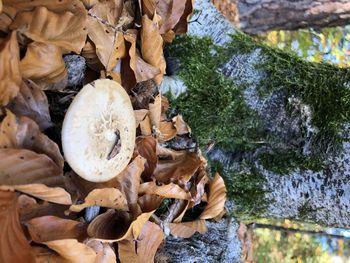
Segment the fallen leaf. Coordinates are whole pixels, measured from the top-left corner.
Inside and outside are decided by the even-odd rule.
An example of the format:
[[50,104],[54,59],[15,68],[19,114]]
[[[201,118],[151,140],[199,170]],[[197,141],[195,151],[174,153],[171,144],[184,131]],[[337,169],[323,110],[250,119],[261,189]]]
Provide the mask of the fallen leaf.
[[135,118],[136,122],[136,126],[137,128],[140,124],[145,118],[148,113],[148,110],[144,109],[139,109],[141,110],[134,110]]
[[3,7],[2,0],[0,0],[0,14],[2,11]]
[[56,185],[59,180],[62,180],[62,170],[49,158],[45,155],[36,153],[28,150],[22,149],[0,149],[0,184],[9,185],[17,185],[37,183],[41,183],[47,185],[47,186]]
[[118,242],[118,253],[121,263],[126,263],[130,262],[137,263],[154,263],[154,257],[161,243],[163,242],[164,236],[162,229],[157,225],[151,222],[146,222],[144,225],[138,238],[138,240],[125,240]]
[[224,181],[221,176],[217,173],[216,174],[214,178],[211,182],[210,181],[209,188],[208,203],[204,210],[200,216],[200,219],[208,219],[213,218],[217,216],[221,213],[224,208],[224,206],[226,199],[226,189]]
[[64,219],[54,216],[45,216],[41,217],[34,218],[24,223],[27,227],[30,235],[33,240],[37,243],[43,243],[48,241],[64,239],[77,239],[81,241],[85,239],[87,235],[86,230],[87,226],[83,223],[74,220]]
[[71,197],[68,192],[66,192],[63,188],[59,187],[47,187],[46,185],[42,184],[26,184],[22,185],[0,185],[0,190],[4,190],[17,191],[30,195],[43,200],[59,204],[70,205],[72,204]]
[[171,212],[170,210],[169,215],[166,220],[167,222],[180,223],[182,220],[185,214],[188,209],[191,202],[192,201],[186,200],[176,200],[176,202],[177,204],[173,207],[170,208]]
[[20,85],[22,81],[19,65],[19,49],[15,30],[0,44],[0,106],[6,105],[18,94]]
[[47,43],[32,42],[27,46],[27,50],[25,56],[20,62],[20,68],[23,78],[30,79],[40,86],[42,89],[46,89],[51,84],[56,83],[64,79],[67,75],[64,61],[62,57],[62,49],[56,45]]
[[198,169],[197,173],[194,179],[195,179],[193,184],[191,188],[192,201],[191,206],[192,207],[196,205],[200,204],[200,203],[205,192],[205,187],[209,180],[209,178],[207,175],[205,167],[202,164]]
[[82,263],[80,262],[89,263],[94,263],[96,258],[96,253],[93,249],[86,245],[82,243],[80,243],[75,239],[62,239],[60,240],[56,240],[45,242],[43,243],[46,245],[51,249],[57,252],[60,256],[66,260],[71,263]]
[[187,183],[197,170],[201,163],[200,157],[195,153],[183,152],[183,154],[178,156],[173,160],[159,160],[156,168],[154,172],[154,175],[157,180],[162,183],[169,183],[173,181],[180,181],[183,183]]
[[157,95],[155,98],[154,103],[150,103],[149,106],[149,113],[152,126],[153,126],[159,129],[160,125],[161,115],[161,95]]
[[142,135],[146,136],[150,136],[152,133],[151,123],[150,119],[148,115],[147,114],[143,121],[140,122],[140,127]]
[[142,173],[144,169],[144,165],[146,161],[143,157],[139,156],[137,156],[117,177],[117,188],[123,193],[126,198],[129,205],[132,204],[137,204],[138,194],[138,189],[139,189],[141,173]]
[[160,122],[159,130],[160,132],[159,139],[161,142],[165,142],[170,140],[174,138],[175,137],[177,133],[177,129],[176,129],[171,121],[164,121]]
[[118,189],[114,188],[105,188],[101,189],[95,189],[91,192],[87,196],[82,204],[71,205],[70,210],[75,212],[79,212],[85,208],[91,206],[97,205],[98,206],[116,209],[125,211],[126,209],[127,211],[127,202],[125,198],[122,193]]
[[177,24],[184,13],[186,5],[186,0],[168,0],[166,1],[161,1],[157,2],[156,10],[157,14],[161,16],[163,22],[159,30],[161,34],[163,34],[174,28]]
[[168,148],[163,147],[158,144],[157,145],[157,154],[159,158],[171,160],[175,160],[184,156],[185,154],[186,156],[186,151],[175,150]]
[[21,117],[17,120],[15,115],[8,110],[6,111],[7,115],[3,120],[0,125],[0,148],[22,148],[30,150],[40,154],[41,153],[45,154],[49,157],[56,163],[58,167],[63,168],[64,162],[63,158],[56,143],[49,139],[47,136],[40,132],[38,125],[33,121],[26,117]]
[[145,213],[148,212],[158,209],[163,199],[161,196],[152,194],[146,194],[139,197],[138,202],[138,203],[141,209],[141,211]]
[[116,263],[117,261],[115,253],[110,244],[95,240],[91,239],[89,239],[89,240],[85,242],[85,244],[93,249],[96,253],[96,258],[95,263]]
[[[163,54],[163,40],[160,34],[158,26],[155,20],[156,19],[150,20],[147,15],[142,16],[141,40],[141,48],[142,58],[148,63],[156,68],[160,69],[160,73],[154,78],[157,84],[160,84],[165,73],[166,63]],[[153,17],[156,18],[156,16]]]
[[99,2],[99,0],[81,0],[86,8],[89,9]]
[[207,227],[205,221],[206,220],[197,220],[195,221],[179,223],[169,223],[170,232],[173,236],[178,237],[184,238],[188,238],[190,237],[197,232],[201,233],[202,234],[206,232],[207,232]]
[[4,191],[0,191],[0,223],[1,227],[0,236],[0,262],[21,262],[36,263],[35,258],[33,253],[20,225],[18,213],[17,202],[18,196],[16,193]]
[[165,34],[162,34],[163,41],[168,44],[168,43],[172,43],[172,42],[174,39],[176,35],[174,31],[172,30],[168,30],[170,31],[163,33]]
[[121,0],[112,0],[110,1],[102,1],[95,3],[91,9],[89,10],[89,14],[93,15],[93,16],[97,17],[98,20],[103,21],[107,24],[111,25],[112,26],[117,26],[118,23],[123,9],[123,1]]
[[174,122],[176,129],[178,135],[182,135],[186,134],[191,133],[191,129],[186,123],[181,115],[177,115],[171,120]]
[[136,138],[136,148],[138,152],[142,157],[146,159],[144,171],[142,175],[144,180],[148,181],[150,180],[157,163],[157,158],[156,149],[157,141],[151,136],[140,136]]
[[78,54],[79,54],[85,44],[86,36],[87,38],[86,22],[87,14],[85,9],[78,13],[74,13],[67,11],[57,14],[49,10],[43,6],[37,6],[34,11],[26,11],[18,13],[14,21],[10,26],[10,29],[16,29],[34,41],[49,44],[53,44],[69,51],[73,51]]
[[125,212],[121,212],[110,209],[106,212],[98,216],[92,221],[88,227],[88,232],[89,236],[102,241],[107,242],[114,242],[129,238],[137,239],[143,226],[149,219],[155,210],[146,213],[142,213],[134,220],[131,219],[131,215]]
[[12,100],[8,106],[9,109],[18,116],[26,116],[30,118],[36,122],[39,126],[40,130],[44,130],[52,126],[51,118],[50,117],[48,101],[46,95],[35,83],[30,80],[22,81],[18,95]]
[[188,20],[191,15],[192,15],[193,11],[193,4],[194,0],[186,0],[185,9],[182,15],[179,20],[179,21],[173,29],[176,34],[183,34],[187,32],[188,24]]
[[191,197],[190,193],[186,191],[176,184],[172,183],[167,184],[159,186],[154,183],[156,182],[148,182],[140,185],[139,190],[139,194],[154,194],[167,198],[183,199],[186,200],[190,199]]

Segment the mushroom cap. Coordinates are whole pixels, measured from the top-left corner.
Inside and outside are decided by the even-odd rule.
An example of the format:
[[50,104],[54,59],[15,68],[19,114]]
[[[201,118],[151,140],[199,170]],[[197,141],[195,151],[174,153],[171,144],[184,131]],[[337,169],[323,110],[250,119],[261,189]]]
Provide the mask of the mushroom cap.
[[[84,86],[74,99],[69,108],[65,116],[62,129],[62,145],[65,158],[73,170],[81,177],[92,182],[102,182],[107,181],[117,176],[128,164],[132,156],[135,144],[136,128],[136,123],[131,102],[129,97],[122,86],[116,82],[108,79],[100,79]],[[117,154],[111,155],[112,151]]]

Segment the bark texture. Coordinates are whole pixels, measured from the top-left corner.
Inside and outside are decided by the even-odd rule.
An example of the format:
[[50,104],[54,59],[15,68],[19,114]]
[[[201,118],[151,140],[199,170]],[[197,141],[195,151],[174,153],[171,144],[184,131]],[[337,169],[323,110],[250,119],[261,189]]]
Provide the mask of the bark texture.
[[[317,172],[310,170],[296,168],[284,175],[265,169],[258,160],[252,159],[257,171],[263,178],[263,183],[258,185],[265,193],[262,200],[255,199],[254,202],[263,201],[266,205],[266,209],[261,216],[276,218],[287,218],[297,220],[303,220],[329,226],[350,227],[350,143],[344,142],[341,150],[338,154],[329,156],[324,165],[323,169]],[[267,58],[259,47],[247,53],[233,53],[227,63],[218,69],[224,76],[230,78],[235,84],[245,83],[244,97],[247,105],[261,116],[264,121],[266,130],[281,140],[272,147],[284,149],[297,145],[297,149],[307,156],[310,150],[310,143],[317,132],[317,127],[313,126],[311,122],[312,114],[309,105],[302,103],[298,98],[292,97],[282,86],[272,92],[269,96],[261,97],[258,90],[258,85],[268,76],[263,70],[257,69],[256,65],[264,63]],[[217,44],[222,45],[228,44],[230,40],[229,34],[234,34],[235,30],[229,23],[213,6],[208,0],[196,1],[196,9],[202,12],[198,19],[198,23],[190,23],[189,34],[196,36],[208,36]],[[227,170],[236,171],[239,175],[242,157],[245,153],[227,152],[217,148],[209,153],[209,159],[221,162]],[[292,101],[295,109],[299,113],[292,116],[286,111],[285,101]],[[270,150],[264,146],[249,156],[253,158],[261,151]],[[344,128],[343,133],[344,138],[350,138],[347,132],[349,125]],[[229,183],[236,184],[237,180],[234,176]],[[246,184],[248,185],[253,178],[247,177]],[[190,89],[181,88],[183,91],[190,92]],[[346,82],[343,89],[347,89]],[[231,124],[223,123],[223,125],[235,125]],[[244,194],[244,184],[242,190]]]
[[312,27],[317,28],[335,26],[342,26],[350,23],[350,3],[346,0],[238,0],[234,1],[223,1],[228,3],[230,12],[227,12],[227,5],[223,6],[219,1],[214,1],[223,13],[228,16],[231,21],[243,31],[247,33],[254,34],[271,30],[276,30],[280,29],[289,30],[293,30],[301,28]]

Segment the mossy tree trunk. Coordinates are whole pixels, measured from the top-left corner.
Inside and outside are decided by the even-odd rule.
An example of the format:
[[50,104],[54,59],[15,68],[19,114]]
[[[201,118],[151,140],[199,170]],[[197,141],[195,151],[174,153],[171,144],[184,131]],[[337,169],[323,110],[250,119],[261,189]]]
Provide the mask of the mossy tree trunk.
[[194,135],[201,145],[216,144],[212,150],[207,149],[211,168],[221,170],[226,179],[235,213],[243,217],[266,217],[295,219],[318,223],[327,226],[350,227],[350,144],[347,129],[350,118],[350,73],[348,69],[341,69],[325,64],[314,64],[303,61],[293,55],[267,47],[236,31],[221,15],[208,0],[197,0],[195,8],[200,16],[193,15],[198,20],[190,23],[189,36],[178,39],[168,50],[169,57],[180,57],[181,65],[178,75],[171,77],[172,81],[163,83],[162,89],[171,91],[178,96],[172,100],[172,105],[183,114],[193,129]]
[[[251,34],[255,34],[272,30],[292,30],[311,27],[318,28],[333,26],[341,26],[349,24],[350,20],[350,3],[346,0],[298,0],[300,1],[291,0],[232,0],[230,11],[222,10],[225,14],[226,11],[229,18],[243,31]],[[220,6],[220,1],[213,1]]]

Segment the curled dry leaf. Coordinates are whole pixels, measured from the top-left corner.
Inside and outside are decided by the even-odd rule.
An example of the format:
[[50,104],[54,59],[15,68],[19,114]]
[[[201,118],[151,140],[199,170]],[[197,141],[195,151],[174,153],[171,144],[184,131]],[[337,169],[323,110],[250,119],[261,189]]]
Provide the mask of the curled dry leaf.
[[159,186],[156,185],[155,182],[148,182],[140,185],[139,192],[139,194],[154,194],[167,198],[183,199],[187,200],[191,198],[191,197],[190,193],[186,191],[176,184],[172,183],[167,184]]
[[81,54],[86,60],[87,65],[92,69],[97,72],[100,72],[104,67],[100,61],[96,53],[96,48],[93,42],[88,37],[85,45],[81,53]]
[[15,30],[0,44],[0,106],[8,105],[9,101],[18,95],[19,89],[22,80],[19,65],[19,49]]
[[96,253],[93,249],[86,245],[77,241],[76,239],[63,239],[59,240],[55,240],[46,242],[43,243],[46,245],[51,249],[55,251],[63,258],[68,262],[73,263],[82,263],[80,262],[89,263],[94,263],[96,258]]
[[153,263],[155,255],[159,246],[163,242],[164,236],[162,229],[157,225],[151,222],[146,222],[142,229],[137,241],[130,239],[118,242],[118,252],[121,263],[126,263],[130,262],[137,263]]
[[24,262],[35,263],[35,258],[27,241],[20,224],[18,215],[17,202],[17,194],[12,192],[0,191],[0,223],[1,227],[0,236],[0,262]]
[[201,160],[199,156],[195,153],[185,152],[184,150],[183,154],[177,157],[173,160],[159,160],[156,169],[154,173],[155,178],[160,182],[165,183],[169,183],[172,181],[179,181],[182,183],[188,182],[193,175],[201,164]]
[[0,0],[0,14],[2,11],[3,7],[2,0]]
[[118,175],[117,182],[117,188],[120,189],[126,198],[129,205],[131,204],[135,204],[137,203],[138,195],[138,189],[139,189],[141,173],[143,172],[145,163],[146,161],[143,157],[139,156],[138,156]]
[[144,172],[143,173],[143,179],[148,181],[150,180],[157,163],[156,147],[157,143],[157,142],[153,137],[149,136],[140,136],[142,137],[137,137],[136,142],[136,147],[138,152],[142,157],[146,159]]
[[119,21],[122,11],[123,7],[123,1],[121,0],[114,0],[110,1],[102,1],[95,3],[91,9],[90,8],[89,13],[98,18],[98,20],[101,20],[105,22],[105,24],[108,24],[112,26],[117,26],[118,21]]
[[47,43],[31,42],[27,47],[26,53],[24,57],[20,62],[20,68],[23,78],[31,79],[39,85],[42,89],[46,89],[50,84],[56,83],[62,80],[66,77],[67,73],[64,61],[62,57],[62,49],[56,45]]
[[116,209],[126,211],[128,207],[127,202],[121,191],[115,188],[105,188],[101,189],[95,189],[91,192],[87,196],[82,204],[72,205],[70,208],[70,210],[75,212],[79,212],[85,208],[91,206],[97,205],[98,206]]
[[172,122],[168,121],[162,121],[161,123],[160,121],[159,132],[160,130],[159,140],[162,142],[168,141],[172,139],[176,136],[177,132],[177,130],[174,126]]
[[193,0],[186,0],[185,7],[184,11],[179,21],[174,28],[174,32],[177,34],[183,34],[187,32],[188,24],[188,20],[191,15],[192,15],[193,11]]
[[162,99],[160,94],[156,96],[154,103],[150,103],[149,106],[149,113],[152,126],[153,126],[159,129],[160,125],[161,115],[161,111],[162,107],[161,102]]
[[49,10],[43,6],[38,6],[34,11],[22,12],[18,13],[14,21],[10,26],[10,29],[16,29],[34,41],[49,44],[53,44],[69,51],[73,51],[78,54],[79,54],[85,44],[86,36],[87,38],[86,22],[87,14],[85,9],[81,9],[81,12],[77,13],[73,13],[69,11],[57,14]]
[[89,9],[99,2],[99,0],[81,0],[86,8]]
[[138,203],[140,207],[142,212],[149,212],[158,209],[163,199],[164,198],[158,195],[148,194],[146,194],[138,198]]
[[141,110],[134,110],[135,118],[136,122],[136,126],[137,128],[140,124],[145,118],[148,113],[148,110],[144,109],[139,109]]
[[148,136],[152,134],[152,130],[150,118],[149,118],[148,114],[147,114],[143,121],[140,122],[140,124],[141,134],[145,136]]
[[49,112],[49,108],[48,101],[46,95],[32,80],[26,80],[22,82],[18,95],[11,101],[8,107],[12,112],[19,116],[26,116],[30,118],[36,122],[40,128],[40,130],[44,130],[52,126],[51,118]]
[[194,221],[181,223],[171,223],[169,224],[170,232],[173,236],[185,238],[189,238],[190,237],[197,232],[201,233],[202,234],[206,232],[207,232],[207,227],[205,221],[206,220],[198,220]]
[[91,239],[90,239],[86,241],[85,244],[93,249],[96,253],[96,258],[95,263],[113,263],[117,262],[116,256],[115,253],[110,244],[95,240]]
[[9,185],[13,185],[32,184],[41,183],[49,186],[53,185],[57,185],[62,179],[62,170],[49,158],[45,155],[36,153],[28,150],[22,149],[0,149],[0,184]]
[[98,216],[92,221],[88,227],[88,232],[89,236],[102,241],[109,242],[114,242],[119,241],[130,238],[137,239],[143,226],[149,219],[155,210],[146,213],[142,213],[134,220],[132,220],[131,215],[126,212],[118,212],[114,210],[110,209],[105,213]]
[[220,175],[217,172],[214,178],[210,183],[209,188],[209,190],[208,203],[204,210],[200,216],[200,219],[208,219],[213,218],[217,216],[223,211],[225,202],[226,200],[226,189],[224,181]]
[[199,204],[200,203],[205,192],[205,186],[208,182],[209,180],[209,176],[208,178],[204,165],[200,166],[195,177],[195,180],[193,186],[192,184],[191,193],[193,199],[191,204],[191,208],[192,207]]
[[27,227],[30,235],[33,240],[37,243],[43,243],[48,241],[64,239],[77,239],[81,241],[85,239],[87,235],[86,230],[87,226],[83,223],[74,220],[64,219],[54,216],[45,216],[41,217],[34,218],[26,222]]
[[163,75],[165,73],[166,63],[163,54],[163,40],[160,34],[158,26],[156,22],[156,17],[155,15],[153,21],[149,19],[147,15],[142,16],[141,42],[141,51],[143,59],[148,63],[161,71],[154,79],[158,85],[162,82]]
[[38,125],[33,121],[26,117],[21,117],[17,120],[15,115],[8,110],[6,110],[7,115],[0,124],[0,148],[22,148],[26,149],[31,150],[37,153],[41,153],[45,154],[49,157],[56,163],[58,167],[63,168],[64,161],[62,156],[56,143],[49,139],[47,136],[40,132]]
[[180,115],[176,115],[172,120],[174,122],[176,129],[178,135],[182,135],[186,134],[191,133],[191,129],[190,128],[183,119],[184,118]]
[[160,28],[160,33],[163,34],[174,28],[175,26],[179,21],[183,14],[185,10],[185,8],[186,0],[173,0],[169,1],[161,1],[157,2],[157,6],[156,8],[157,14],[161,16],[163,22]]
[[70,194],[60,187],[47,187],[46,185],[42,184],[26,184],[22,185],[0,185],[0,190],[4,190],[17,191],[33,196],[40,199],[54,203],[66,205],[71,205],[72,203]]
[[140,82],[152,79],[160,73],[160,69],[157,68],[145,62],[140,56],[136,47],[137,34],[125,34],[124,36],[125,40],[129,42],[131,44],[129,49],[130,63],[129,61],[130,67],[133,71],[136,79],[136,82]]

